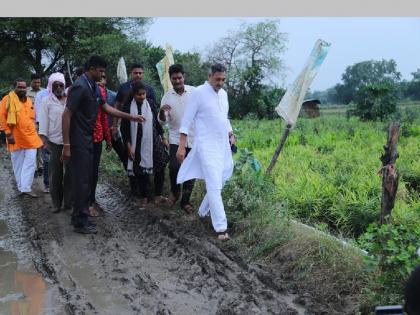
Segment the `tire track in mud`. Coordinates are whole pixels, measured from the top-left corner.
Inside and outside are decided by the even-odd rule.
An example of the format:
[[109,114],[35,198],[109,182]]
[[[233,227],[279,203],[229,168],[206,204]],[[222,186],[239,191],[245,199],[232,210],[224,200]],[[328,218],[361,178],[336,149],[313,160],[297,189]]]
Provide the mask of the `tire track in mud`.
[[304,314],[304,310],[292,302],[290,296],[265,273],[256,266],[248,265],[229,249],[229,243],[220,244],[207,231],[206,226],[193,216],[180,216],[171,209],[149,207],[144,210],[137,210],[131,199],[126,198],[121,190],[103,182],[98,187],[98,201],[105,210],[104,215],[96,219],[99,231],[97,235],[80,235],[73,232],[70,224],[70,212],[52,213],[49,194],[36,199],[23,199],[19,202],[24,210],[26,223],[31,230],[29,237],[40,257],[36,265],[41,273],[52,280],[59,288],[67,314],[286,314]]

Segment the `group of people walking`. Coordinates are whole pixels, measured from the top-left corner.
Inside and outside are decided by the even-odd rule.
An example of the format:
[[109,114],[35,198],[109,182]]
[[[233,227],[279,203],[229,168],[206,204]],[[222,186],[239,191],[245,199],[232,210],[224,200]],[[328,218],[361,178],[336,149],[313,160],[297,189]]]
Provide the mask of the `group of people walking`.
[[[210,215],[217,239],[228,240],[227,221],[221,195],[222,188],[233,172],[231,145],[235,144],[235,138],[228,117],[229,108],[227,94],[222,87],[226,78],[226,68],[220,64],[211,65],[207,81],[199,87],[186,85],[184,67],[180,64],[170,65],[169,74],[173,88],[165,93],[158,106],[153,88],[143,80],[144,70],[142,64],[133,64],[130,69],[131,79],[119,87],[117,94],[106,88],[106,61],[98,56],[91,56],[73,84],[66,88],[64,75],[58,72],[50,75],[46,90],[40,88],[41,79],[38,75],[31,78],[31,88],[27,89],[24,79],[16,79],[12,90],[0,102],[0,129],[5,132],[18,190],[23,195],[37,197],[31,188],[37,165],[37,155],[42,158],[44,181],[44,192],[50,193],[55,213],[64,209],[73,209],[71,221],[75,232],[86,234],[97,233],[97,227],[92,217],[97,216],[100,210],[95,198],[100,160],[104,141],[108,151],[114,149],[127,173],[132,195],[138,198],[137,207],[143,208],[153,200],[155,204],[169,203],[175,205],[178,201],[182,209],[188,213],[195,210],[190,201],[195,179],[204,179],[206,187],[206,194],[198,209],[199,216],[204,217]],[[171,196],[167,199],[163,194],[165,170],[168,163],[171,191]],[[164,125],[168,126],[168,141],[165,137]],[[150,182],[153,175],[153,188]]]

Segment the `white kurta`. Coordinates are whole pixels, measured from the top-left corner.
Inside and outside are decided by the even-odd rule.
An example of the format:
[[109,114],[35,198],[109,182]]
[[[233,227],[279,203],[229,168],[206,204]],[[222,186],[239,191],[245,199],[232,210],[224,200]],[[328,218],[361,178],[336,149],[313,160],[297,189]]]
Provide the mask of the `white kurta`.
[[188,135],[191,124],[195,120],[194,146],[182,164],[177,177],[177,183],[182,183],[193,178],[206,180],[206,189],[222,189],[224,182],[230,178],[233,172],[233,160],[228,135],[232,130],[228,117],[229,106],[226,90],[220,89],[217,94],[212,86],[206,81],[204,84],[198,87],[193,91],[187,104],[185,112],[181,123],[180,132]]

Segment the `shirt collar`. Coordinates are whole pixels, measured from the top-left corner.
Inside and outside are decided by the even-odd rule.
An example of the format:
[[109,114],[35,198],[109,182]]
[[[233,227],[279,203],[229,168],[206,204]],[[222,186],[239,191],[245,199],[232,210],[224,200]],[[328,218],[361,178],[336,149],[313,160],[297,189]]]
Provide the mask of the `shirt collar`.
[[83,75],[85,79],[92,91],[94,94],[96,91],[96,82],[95,82],[89,78],[86,74],[85,72]]
[[[188,86],[184,85],[184,92],[181,94],[183,95],[188,92],[187,87]],[[175,90],[173,87],[171,90],[172,94],[179,95]]]
[[205,81],[205,84],[208,88],[209,89],[214,93],[218,95],[219,93],[220,92],[216,92],[212,86],[210,85],[208,81]]

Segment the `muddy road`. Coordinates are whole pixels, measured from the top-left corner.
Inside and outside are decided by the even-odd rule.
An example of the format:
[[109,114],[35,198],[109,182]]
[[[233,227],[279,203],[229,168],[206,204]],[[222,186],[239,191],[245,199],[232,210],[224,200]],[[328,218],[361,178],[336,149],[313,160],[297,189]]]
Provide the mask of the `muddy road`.
[[[187,216],[171,208],[149,206],[139,211],[132,199],[126,198],[126,187],[114,187],[103,179],[98,188],[98,201],[105,211],[96,220],[99,234],[86,236],[74,233],[70,224],[70,211],[53,214],[49,195],[41,192],[42,178],[35,179],[34,187],[40,198],[20,197],[15,188],[10,161],[4,150],[0,150],[0,280],[0,314],[196,314],[309,314],[304,307],[293,302],[295,297],[287,292],[282,283],[260,266],[248,264],[244,261],[229,242],[221,243],[210,234],[209,222],[202,222],[194,215]],[[27,285],[38,295],[34,297],[19,281],[19,276],[23,272],[29,279]]]

